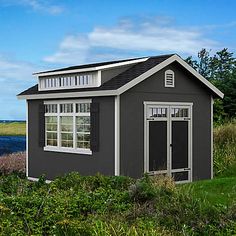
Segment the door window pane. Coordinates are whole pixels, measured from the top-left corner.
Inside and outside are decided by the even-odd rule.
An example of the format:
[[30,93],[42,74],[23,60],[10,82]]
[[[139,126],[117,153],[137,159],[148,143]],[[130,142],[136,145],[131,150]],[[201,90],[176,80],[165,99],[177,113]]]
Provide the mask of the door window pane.
[[167,108],[160,108],[153,107],[149,108],[149,117],[167,117]]
[[189,115],[188,108],[171,108],[171,117],[189,117]]
[[172,173],[172,178],[176,181],[184,181],[189,179],[189,172],[187,171],[183,171],[181,172],[176,172]]

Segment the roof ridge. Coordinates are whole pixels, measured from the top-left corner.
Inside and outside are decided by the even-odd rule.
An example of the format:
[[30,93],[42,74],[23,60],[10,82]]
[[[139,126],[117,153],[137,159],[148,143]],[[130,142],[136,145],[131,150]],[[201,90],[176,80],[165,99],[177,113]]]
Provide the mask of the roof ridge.
[[94,67],[98,67],[103,66],[110,65],[118,63],[126,62],[144,59],[147,58],[147,59],[154,58],[158,58],[167,57],[175,55],[176,54],[162,54],[164,55],[148,56],[142,57],[130,58],[117,60],[105,61],[92,63],[76,65],[67,67],[60,68],[58,69],[48,70],[46,71],[42,71],[34,73],[35,75],[40,74],[47,73],[64,71],[80,69],[88,69]]

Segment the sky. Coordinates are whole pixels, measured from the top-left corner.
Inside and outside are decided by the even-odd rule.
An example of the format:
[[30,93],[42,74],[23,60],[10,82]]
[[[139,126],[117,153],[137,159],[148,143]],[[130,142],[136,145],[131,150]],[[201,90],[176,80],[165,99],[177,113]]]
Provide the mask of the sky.
[[0,0],[0,120],[6,119],[11,120],[24,120],[26,112],[25,101],[17,100],[16,95],[22,91],[36,84],[38,79],[32,75],[34,72],[93,62],[121,59],[135,57],[177,53],[184,58],[188,56],[196,56],[198,51],[205,47],[213,53],[226,47],[232,52],[236,52],[236,1],[232,0],[134,0],[68,0],[64,1],[54,0]]

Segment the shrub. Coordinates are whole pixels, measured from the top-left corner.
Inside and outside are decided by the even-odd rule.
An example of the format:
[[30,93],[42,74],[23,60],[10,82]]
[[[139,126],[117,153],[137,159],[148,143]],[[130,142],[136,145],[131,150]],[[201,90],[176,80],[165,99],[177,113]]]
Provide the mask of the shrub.
[[26,153],[24,152],[16,152],[18,153],[7,154],[9,155],[4,155],[0,157],[0,173],[4,175],[5,175],[17,172],[18,173],[24,174],[25,172],[26,157]]

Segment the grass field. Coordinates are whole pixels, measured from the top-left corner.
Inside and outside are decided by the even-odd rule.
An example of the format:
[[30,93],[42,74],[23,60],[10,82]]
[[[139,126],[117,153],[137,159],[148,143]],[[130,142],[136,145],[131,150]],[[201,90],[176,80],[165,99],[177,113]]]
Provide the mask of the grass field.
[[0,123],[0,136],[22,136],[26,135],[26,123],[24,122],[13,122],[11,123]]
[[235,173],[235,177],[216,178],[212,180],[199,181],[188,184],[177,186],[179,187],[190,192],[194,197],[194,198],[198,198],[202,200],[203,201],[207,201],[211,204],[219,204],[227,206],[235,203],[236,199],[236,171]]

